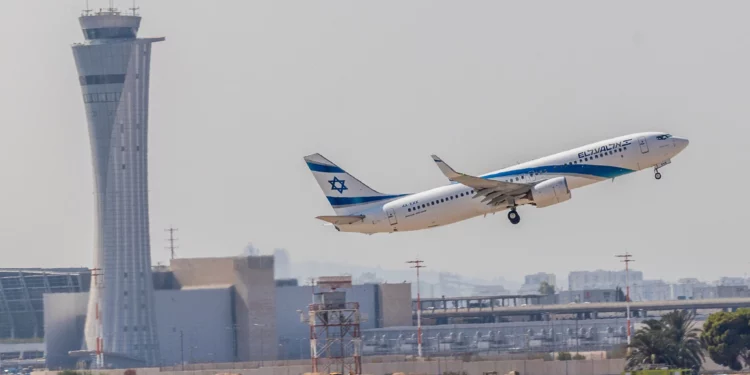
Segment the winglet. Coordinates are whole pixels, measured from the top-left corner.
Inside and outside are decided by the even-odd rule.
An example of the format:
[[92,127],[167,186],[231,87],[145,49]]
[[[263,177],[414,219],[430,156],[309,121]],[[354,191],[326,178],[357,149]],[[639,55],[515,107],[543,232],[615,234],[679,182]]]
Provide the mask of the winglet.
[[433,160],[435,161],[438,167],[441,171],[449,180],[453,181],[457,178],[462,176],[452,168],[436,155],[432,155]]

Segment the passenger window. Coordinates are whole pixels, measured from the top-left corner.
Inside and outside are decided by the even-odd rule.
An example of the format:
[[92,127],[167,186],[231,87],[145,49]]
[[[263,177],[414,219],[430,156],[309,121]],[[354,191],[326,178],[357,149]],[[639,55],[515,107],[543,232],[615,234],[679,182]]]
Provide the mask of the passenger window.
[[623,147],[623,150],[627,150],[627,147]]
[[408,208],[408,212],[411,212],[411,208]]

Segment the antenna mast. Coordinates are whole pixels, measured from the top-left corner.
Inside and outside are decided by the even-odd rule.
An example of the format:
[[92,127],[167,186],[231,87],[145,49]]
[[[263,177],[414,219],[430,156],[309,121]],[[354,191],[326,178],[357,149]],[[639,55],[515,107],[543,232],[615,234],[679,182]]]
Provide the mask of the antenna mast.
[[417,334],[418,350],[418,357],[421,358],[422,356],[422,339],[421,316],[421,305],[419,269],[426,266],[422,265],[423,261],[418,259],[411,261],[407,261],[408,264],[414,264],[409,268],[415,268],[417,276],[417,322],[418,330]]
[[170,226],[170,228],[164,230],[169,233],[169,238],[166,240],[169,241],[169,245],[166,249],[170,250],[170,260],[173,260],[175,257],[175,249],[177,248],[175,245],[175,241],[177,240],[174,236],[174,232],[179,230],[176,228],[174,228]]
[[136,5],[136,0],[133,0],[132,8],[129,9],[132,11],[132,16],[137,16],[137,12],[139,9]]
[[626,304],[627,326],[627,337],[628,351],[630,350],[631,338],[631,330],[630,297],[629,293],[630,289],[629,280],[629,263],[634,261],[631,254],[625,251],[625,254],[617,255],[615,256],[619,258],[623,258],[621,262],[625,263],[626,277]]

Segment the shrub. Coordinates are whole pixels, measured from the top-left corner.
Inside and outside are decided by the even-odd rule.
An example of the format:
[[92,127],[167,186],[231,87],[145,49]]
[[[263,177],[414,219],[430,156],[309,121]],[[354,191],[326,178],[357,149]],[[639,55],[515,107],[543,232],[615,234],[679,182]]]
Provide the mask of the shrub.
[[562,361],[567,361],[572,359],[572,354],[569,352],[558,352],[557,356],[557,360]]

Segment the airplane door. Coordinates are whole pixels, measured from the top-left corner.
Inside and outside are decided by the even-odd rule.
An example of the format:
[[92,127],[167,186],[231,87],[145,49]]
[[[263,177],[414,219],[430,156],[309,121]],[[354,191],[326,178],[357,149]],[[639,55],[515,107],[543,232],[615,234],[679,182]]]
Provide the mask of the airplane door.
[[646,139],[645,137],[639,137],[638,140],[640,148],[642,153],[648,153],[649,151]]
[[394,209],[388,209],[387,211],[387,215],[390,225],[395,225],[397,224],[397,220],[396,216],[395,211]]

